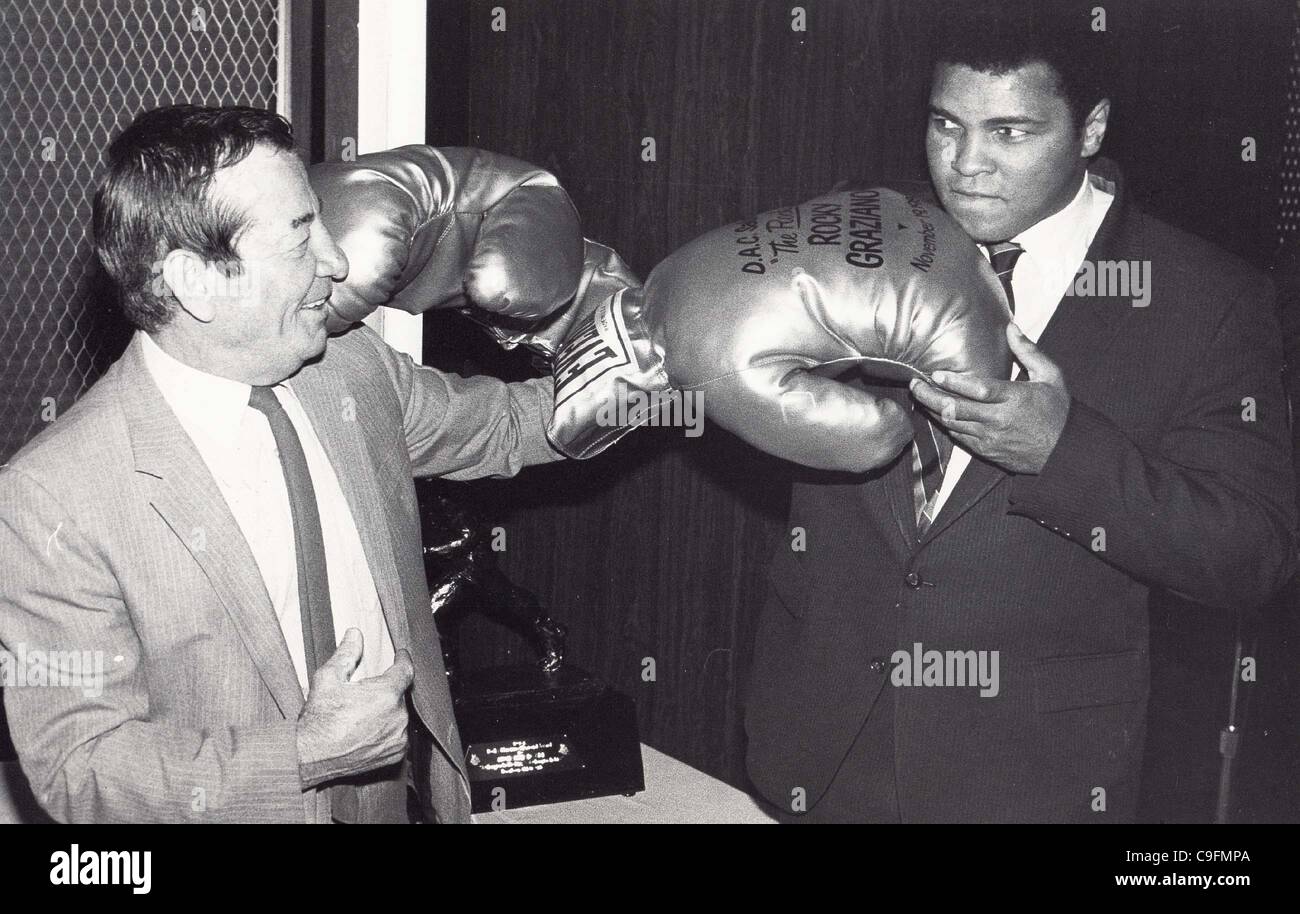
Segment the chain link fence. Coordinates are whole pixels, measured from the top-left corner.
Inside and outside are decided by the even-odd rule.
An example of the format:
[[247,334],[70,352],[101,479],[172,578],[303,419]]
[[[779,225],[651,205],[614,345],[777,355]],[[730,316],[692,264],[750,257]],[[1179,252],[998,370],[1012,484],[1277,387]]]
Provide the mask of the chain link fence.
[[47,423],[65,411],[122,351],[129,336],[90,248],[90,203],[108,142],[141,110],[173,103],[232,104],[275,108],[278,41],[277,0],[0,0],[0,93],[4,94],[0,153],[0,462],[6,461]]
[[[130,335],[94,257],[89,238],[92,197],[108,141],[140,111],[169,103],[232,104],[275,108],[278,41],[277,0],[210,0],[202,3],[155,0],[0,0],[0,272],[0,464],[76,401],[122,351]],[[13,757],[0,705],[0,760]]]

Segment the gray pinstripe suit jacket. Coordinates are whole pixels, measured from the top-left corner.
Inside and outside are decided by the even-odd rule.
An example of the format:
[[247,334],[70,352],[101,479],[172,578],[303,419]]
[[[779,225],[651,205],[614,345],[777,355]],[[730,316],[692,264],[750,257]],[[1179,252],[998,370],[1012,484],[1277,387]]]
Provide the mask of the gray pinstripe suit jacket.
[[[23,769],[44,809],[61,821],[330,821],[329,790],[302,786],[294,726],[305,700],[254,558],[202,459],[166,403],[143,364],[138,337],[98,383],[0,471],[0,643],[14,655],[45,651],[103,651],[103,687],[29,686],[4,689],[4,700]],[[552,403],[550,379],[507,385],[490,377],[465,379],[414,365],[364,326],[329,341],[325,355],[289,379],[333,464],[352,511],[395,646],[409,650],[415,663],[412,704],[440,745],[429,772],[440,821],[469,820],[468,786],[423,572],[413,476],[438,475],[454,479],[514,474],[527,465],[560,459],[544,439]]]

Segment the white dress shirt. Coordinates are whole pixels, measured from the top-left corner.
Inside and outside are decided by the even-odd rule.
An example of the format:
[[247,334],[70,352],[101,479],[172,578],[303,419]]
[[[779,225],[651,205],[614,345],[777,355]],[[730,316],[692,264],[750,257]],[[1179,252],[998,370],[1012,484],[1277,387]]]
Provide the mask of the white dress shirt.
[[[249,546],[265,585],[305,696],[309,687],[299,602],[295,542],[288,491],[268,419],[248,405],[251,385],[201,372],[164,352],[147,334],[143,334],[143,359],[155,382],[211,472]],[[396,654],[352,514],[333,468],[303,408],[291,389],[277,384],[273,389],[299,436],[313,484],[321,522],[336,640],[351,627],[361,630],[365,647],[353,680],[382,674],[393,662]]]
[[[1015,323],[1030,340],[1036,343],[1071,285],[1114,198],[1091,173],[1085,173],[1081,186],[1073,199],[1067,206],[1010,239],[1024,248],[1015,265],[1012,275],[1012,288],[1015,300]],[[937,517],[970,461],[970,454],[955,443],[931,515]],[[1019,364],[1013,364],[1012,379],[1016,378],[1021,370]],[[987,249],[981,244],[980,249],[989,257]]]

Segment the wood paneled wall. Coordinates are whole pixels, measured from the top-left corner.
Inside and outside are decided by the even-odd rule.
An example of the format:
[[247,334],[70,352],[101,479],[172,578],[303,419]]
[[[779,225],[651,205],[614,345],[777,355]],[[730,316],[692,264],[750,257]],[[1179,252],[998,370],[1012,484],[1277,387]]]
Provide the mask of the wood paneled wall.
[[345,141],[350,138],[353,152],[358,128],[358,0],[295,0],[290,5],[290,106],[297,150],[307,163],[341,159]]

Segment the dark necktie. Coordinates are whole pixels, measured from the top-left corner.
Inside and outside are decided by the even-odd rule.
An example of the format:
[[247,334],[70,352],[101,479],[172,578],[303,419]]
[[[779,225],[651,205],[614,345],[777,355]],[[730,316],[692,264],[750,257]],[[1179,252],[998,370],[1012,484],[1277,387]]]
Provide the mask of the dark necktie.
[[[289,497],[294,533],[298,592],[307,672],[310,677],[337,649],[333,621],[323,535],[316,498],[301,441],[285,410],[271,388],[254,386],[250,396],[250,406],[267,417],[276,445]],[[337,821],[356,822],[360,817],[359,796],[355,784],[334,784],[330,788],[332,814]]]
[[1012,276],[1016,262],[1025,249],[1014,242],[1008,241],[985,245],[990,255],[990,262],[1002,285],[1012,314],[1015,314],[1015,302],[1012,284]]
[[337,650],[329,591],[324,541],[315,494],[301,442],[286,412],[270,387],[252,387],[250,406],[266,415],[275,440],[288,493],[294,530],[298,593],[308,677]]

